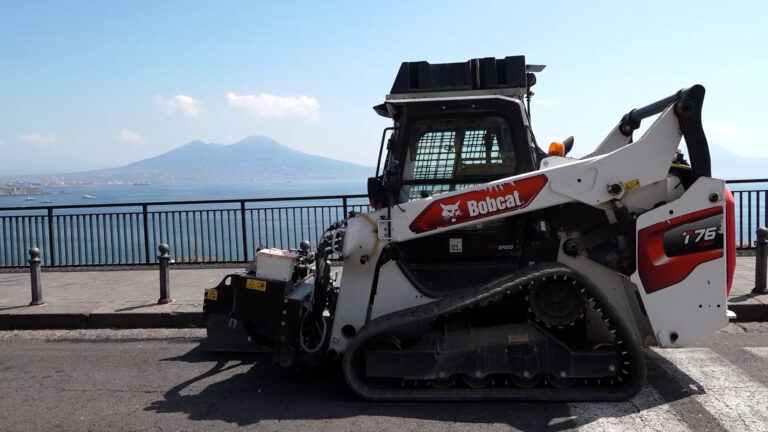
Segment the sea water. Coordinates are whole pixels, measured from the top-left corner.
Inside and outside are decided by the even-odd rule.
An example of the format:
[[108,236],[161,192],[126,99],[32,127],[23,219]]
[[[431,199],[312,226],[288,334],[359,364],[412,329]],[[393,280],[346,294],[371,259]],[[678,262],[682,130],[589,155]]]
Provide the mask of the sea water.
[[210,200],[296,197],[326,195],[345,195],[365,193],[366,184],[364,179],[350,179],[346,180],[287,180],[271,182],[223,182],[172,184],[149,184],[143,185],[121,184],[62,186],[42,186],[43,195],[25,196],[0,196],[0,210],[15,207],[58,206],[67,205],[92,205],[126,203],[142,203],[180,201],[197,201]]
[[[121,185],[94,185],[43,187],[44,195],[35,195],[33,201],[24,196],[0,196],[0,267],[26,265],[26,250],[32,245],[48,245],[46,209],[23,209],[29,207],[147,203],[151,220],[147,228],[152,232],[147,245],[152,252],[161,241],[173,244],[173,255],[180,260],[194,261],[202,255],[216,260],[235,261],[244,259],[238,245],[243,229],[238,213],[240,206],[238,202],[198,205],[194,201],[308,197],[363,194],[365,181],[361,180],[308,180],[261,182]],[[58,265],[140,263],[148,259],[143,237],[126,235],[124,231],[143,232],[140,206],[55,209],[54,235]],[[344,217],[340,200],[276,201],[248,204],[246,230],[251,253],[257,245],[281,247],[296,247],[300,239],[308,239],[315,245],[323,229],[331,223]],[[738,247],[751,247],[758,226],[768,224],[768,184],[730,184],[736,198],[736,239]],[[364,209],[367,199],[348,200],[349,210]],[[133,213],[125,219],[105,219],[99,215],[118,212]],[[211,243],[210,225],[213,230],[213,247],[196,248],[198,240]],[[192,202],[184,205],[162,206],[162,202]],[[311,206],[325,207],[319,210],[298,209]],[[103,252],[104,257],[91,258],[95,249],[96,256]],[[90,214],[94,216],[65,216],[74,214]],[[163,216],[152,216],[152,212],[163,212]],[[364,204],[355,208],[350,207],[354,204]],[[50,252],[45,261],[50,262]],[[222,211],[208,213],[214,209]]]
[[[351,180],[308,180],[261,182],[113,185],[43,186],[44,194],[32,196],[0,196],[0,267],[25,266],[29,246],[40,246],[44,263],[49,266],[55,258],[56,265],[134,264],[154,261],[154,254],[160,242],[170,243],[172,256],[179,261],[243,261],[246,251],[242,242],[247,241],[249,256],[258,246],[296,248],[301,239],[307,239],[315,246],[325,227],[345,217],[341,199],[321,200],[297,200],[293,198],[362,194],[366,179]],[[195,204],[200,201],[268,199],[281,198],[288,200],[245,203],[247,210],[243,220],[240,210],[240,202],[205,204]],[[347,199],[347,211],[367,209],[367,198]],[[147,204],[147,218],[145,222],[140,204]],[[56,206],[50,218],[45,207]],[[61,206],[87,206],[83,208],[61,208]],[[183,203],[169,206],[166,202]]]
[[[266,198],[302,197],[307,196],[364,194],[366,187],[365,179],[351,179],[347,180],[301,180],[266,182],[232,182],[134,185],[130,184],[59,186],[45,186],[41,188],[44,194],[31,196],[35,200],[28,200],[28,196],[0,196],[0,210],[9,208],[22,207],[80,205],[86,204],[91,205],[125,203],[142,203],[180,201],[194,201],[232,199],[232,200]],[[728,184],[732,191],[764,190],[768,189],[768,184],[760,183]]]

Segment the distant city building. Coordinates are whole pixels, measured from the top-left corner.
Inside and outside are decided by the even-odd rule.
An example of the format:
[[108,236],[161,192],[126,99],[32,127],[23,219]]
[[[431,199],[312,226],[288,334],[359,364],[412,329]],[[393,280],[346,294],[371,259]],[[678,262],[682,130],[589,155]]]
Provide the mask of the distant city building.
[[34,186],[0,186],[0,196],[5,196],[12,195],[10,196],[21,195],[21,196],[28,195],[38,195],[42,194],[41,188]]

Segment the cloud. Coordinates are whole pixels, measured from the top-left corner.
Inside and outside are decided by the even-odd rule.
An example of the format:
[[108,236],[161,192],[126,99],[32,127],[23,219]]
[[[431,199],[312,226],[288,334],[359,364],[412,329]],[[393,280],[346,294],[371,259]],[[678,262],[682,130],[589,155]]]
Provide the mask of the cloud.
[[202,107],[200,101],[190,96],[179,94],[167,100],[163,96],[158,94],[154,99],[157,104],[162,107],[165,112],[170,115],[174,115],[178,114],[190,117],[196,117],[200,115],[202,111]]
[[730,123],[722,122],[716,122],[705,125],[704,127],[707,134],[715,135],[720,137],[725,136],[731,136],[735,135],[736,130],[734,125]]
[[238,135],[226,134],[228,135],[221,136],[219,139],[220,143],[225,145],[232,144],[238,142],[242,140],[247,137],[244,135]]
[[21,141],[25,143],[38,145],[53,144],[58,144],[57,138],[53,135],[43,135],[35,133],[30,134],[26,134],[19,137]]
[[144,144],[145,140],[139,133],[131,131],[127,129],[122,129],[119,135],[119,140],[129,144],[135,144],[133,145]]
[[255,118],[287,118],[291,117],[312,120],[318,119],[318,102],[316,98],[305,96],[279,96],[266,93],[262,93],[255,95],[239,95],[233,92],[229,92],[226,96],[229,105],[235,107],[243,109]]
[[[734,124],[725,122],[712,122],[714,123],[709,123],[703,126],[707,138],[710,143],[715,143],[723,147],[730,147],[729,144],[737,141],[739,135]],[[737,152],[738,150],[732,149]],[[743,150],[745,149],[738,149]]]
[[[716,145],[740,156],[750,158],[768,158],[768,149],[763,145],[762,132],[758,130],[760,126],[754,127],[750,124],[722,122],[714,122],[703,125],[708,143]],[[713,160],[713,166],[718,161]]]

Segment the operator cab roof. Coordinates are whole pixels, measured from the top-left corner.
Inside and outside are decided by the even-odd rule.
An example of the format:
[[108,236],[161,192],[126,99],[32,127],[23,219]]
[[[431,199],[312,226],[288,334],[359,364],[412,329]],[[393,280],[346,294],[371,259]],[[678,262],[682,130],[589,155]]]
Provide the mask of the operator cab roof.
[[491,57],[472,59],[465,62],[433,64],[425,61],[411,62],[402,62],[389,95],[385,96],[387,101],[373,108],[380,115],[391,118],[392,114],[386,107],[386,102],[403,102],[424,99],[468,97],[486,95],[502,95],[522,99],[536,82],[536,78],[533,72],[541,72],[546,65],[527,65],[523,55],[498,59]]

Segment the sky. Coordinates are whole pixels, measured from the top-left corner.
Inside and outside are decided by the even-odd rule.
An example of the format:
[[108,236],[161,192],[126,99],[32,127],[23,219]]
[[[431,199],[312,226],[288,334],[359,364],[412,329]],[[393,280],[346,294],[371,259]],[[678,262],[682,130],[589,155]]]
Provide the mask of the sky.
[[538,76],[531,113],[534,132],[540,145],[575,135],[574,156],[592,151],[630,108],[642,106],[699,82],[707,88],[702,118],[711,143],[742,155],[768,157],[763,125],[766,114],[768,54],[768,2],[660,1],[624,2],[419,1],[395,2],[332,1],[315,2],[233,1],[42,1],[0,0],[0,176],[66,172],[113,167],[160,154],[196,139],[228,145],[250,135],[265,135],[299,151],[375,166],[382,129],[391,124],[370,109],[384,100],[402,61],[459,62],[474,58],[525,55],[528,63],[548,65]]

